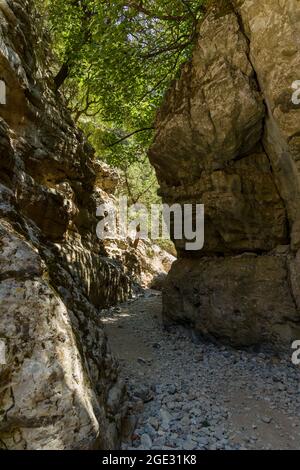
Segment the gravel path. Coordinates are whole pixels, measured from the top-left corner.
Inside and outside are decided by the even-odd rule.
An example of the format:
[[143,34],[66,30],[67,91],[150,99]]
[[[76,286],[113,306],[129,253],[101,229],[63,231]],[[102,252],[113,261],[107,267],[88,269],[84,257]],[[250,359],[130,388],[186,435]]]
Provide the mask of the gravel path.
[[114,308],[103,311],[105,327],[114,353],[119,359],[122,376],[128,387],[130,412],[124,427],[124,449],[182,449],[186,450],[205,449],[300,449],[300,366],[293,366],[289,358],[280,358],[271,354],[241,351],[215,344],[204,342],[192,332],[179,326],[167,331],[162,328],[161,313],[161,295],[147,290],[143,296]]

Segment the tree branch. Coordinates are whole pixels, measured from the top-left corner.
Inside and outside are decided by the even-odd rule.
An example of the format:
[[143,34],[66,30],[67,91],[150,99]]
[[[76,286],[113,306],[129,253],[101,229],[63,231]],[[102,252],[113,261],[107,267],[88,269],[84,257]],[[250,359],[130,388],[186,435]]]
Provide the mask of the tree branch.
[[182,43],[176,43],[176,42],[170,45],[155,51],[149,52],[150,53],[140,55],[141,60],[142,59],[147,59],[152,58],[164,53],[174,51],[181,51],[185,49],[186,47],[190,46],[192,42],[192,38],[187,41],[188,42]]
[[70,70],[69,61],[66,61],[66,62],[62,64],[61,68],[58,73],[54,78],[54,82],[56,91],[58,91],[69,75]]
[[[85,4],[79,0],[73,0],[72,4],[74,7],[80,8],[84,14],[81,27],[84,36],[83,43],[78,46],[76,53],[80,52],[81,48],[90,41],[91,37],[90,26],[90,22],[94,14],[93,12],[89,10]],[[70,59],[70,51],[66,51],[66,59],[58,73],[54,79],[55,86],[57,92],[69,76],[73,63]],[[74,50],[72,52],[74,55]]]
[[179,51],[179,53],[177,55],[173,65],[172,66],[162,78],[153,86],[151,90],[149,90],[141,97],[140,102],[144,100],[148,95],[153,93],[168,77],[176,68],[182,51]]
[[126,140],[136,134],[141,132],[148,131],[155,129],[154,126],[150,126],[152,127],[147,127],[139,129],[123,137],[111,144],[106,147],[112,147]]
[[128,6],[133,8],[139,12],[144,14],[149,17],[154,18],[156,18],[163,21],[171,21],[180,22],[186,20],[191,16],[190,12],[186,14],[180,15],[173,15],[159,14],[146,8],[143,4],[143,0],[140,0],[139,2],[132,0],[133,1],[128,1]]

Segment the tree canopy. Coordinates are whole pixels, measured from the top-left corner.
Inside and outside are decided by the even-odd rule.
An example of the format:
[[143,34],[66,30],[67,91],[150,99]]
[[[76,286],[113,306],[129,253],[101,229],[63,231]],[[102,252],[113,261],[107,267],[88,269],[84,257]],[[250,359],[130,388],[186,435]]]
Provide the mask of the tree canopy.
[[117,142],[132,133],[141,140],[149,139],[153,125],[153,117],[168,83],[176,75],[181,63],[187,59],[196,34],[196,25],[204,10],[204,0],[45,0],[44,3],[49,21],[55,47],[61,66],[55,78],[57,89],[63,86],[76,120],[82,116],[97,117],[110,128],[113,122],[115,130],[108,145]]
[[189,58],[196,35],[197,23],[205,11],[206,0],[37,0],[51,34],[57,59],[57,66],[54,72],[56,89],[63,93],[75,119],[85,132],[100,158],[121,169],[125,178],[129,196],[133,201],[140,200],[147,203],[155,200],[157,187],[154,172],[146,158],[146,153],[153,135],[154,118],[163,96],[170,83],[178,74],[181,64]]

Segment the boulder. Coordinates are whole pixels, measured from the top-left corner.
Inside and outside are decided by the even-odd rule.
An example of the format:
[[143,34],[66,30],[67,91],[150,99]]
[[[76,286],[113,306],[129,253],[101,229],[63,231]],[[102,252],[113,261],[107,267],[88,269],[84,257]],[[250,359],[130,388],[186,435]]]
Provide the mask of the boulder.
[[286,1],[270,0],[224,0],[220,2],[211,1],[206,15],[199,24],[197,40],[191,60],[183,66],[180,78],[173,83],[157,116],[155,137],[149,156],[158,176],[162,198],[168,204],[205,204],[205,242],[202,250],[190,251],[186,249],[186,238],[174,240],[180,259],[172,267],[164,293],[164,317],[166,322],[173,321],[190,323],[201,333],[211,335],[238,346],[268,343],[277,348],[289,348],[293,340],[300,338],[300,317],[297,280],[299,276],[300,207],[299,202],[300,176],[300,106],[292,101],[294,81],[299,80],[300,62],[300,4],[295,0]]

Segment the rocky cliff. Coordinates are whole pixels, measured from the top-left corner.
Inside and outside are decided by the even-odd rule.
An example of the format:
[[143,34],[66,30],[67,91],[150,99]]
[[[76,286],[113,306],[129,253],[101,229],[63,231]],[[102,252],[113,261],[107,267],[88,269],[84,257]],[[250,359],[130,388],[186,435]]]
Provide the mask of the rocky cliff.
[[6,84],[6,104],[0,104],[0,337],[1,344],[0,387],[0,440],[2,448],[15,449],[67,449],[114,448],[118,446],[122,407],[123,386],[118,379],[118,367],[109,350],[97,308],[124,300],[131,293],[132,285],[121,264],[108,258],[104,248],[96,237],[96,206],[102,200],[107,184],[107,176],[93,158],[93,152],[81,134],[75,127],[60,98],[55,92],[47,63],[47,41],[36,20],[31,0],[1,0],[0,5],[0,79]]
[[228,0],[219,2],[213,2],[198,29],[198,37],[192,59],[183,68],[180,79],[173,84],[158,115],[156,137],[150,152],[150,159],[156,170],[164,201],[168,203],[205,203],[205,242],[203,250],[196,252],[185,251],[185,239],[175,241],[181,259],[173,265],[164,294],[164,315],[166,321],[187,322],[203,334],[217,337],[234,345],[270,344],[290,347],[291,340],[300,338],[300,204],[300,106],[292,100],[294,82],[300,79],[300,3],[296,0]]

